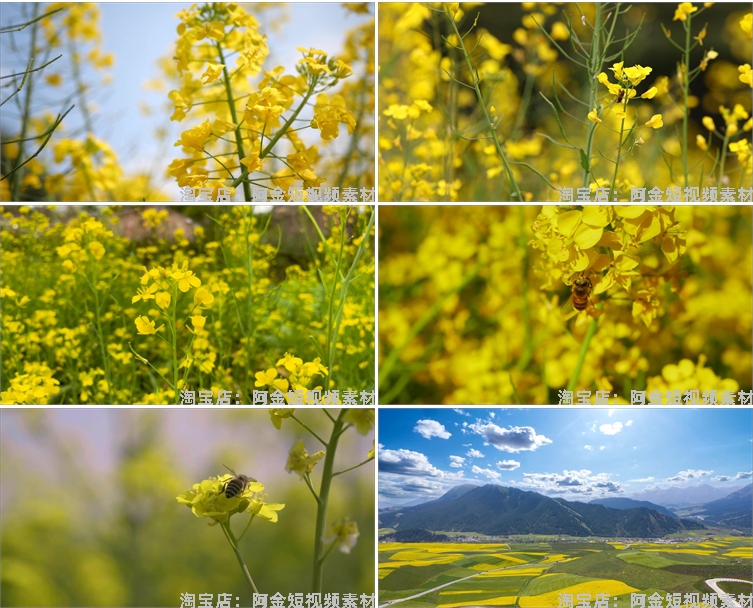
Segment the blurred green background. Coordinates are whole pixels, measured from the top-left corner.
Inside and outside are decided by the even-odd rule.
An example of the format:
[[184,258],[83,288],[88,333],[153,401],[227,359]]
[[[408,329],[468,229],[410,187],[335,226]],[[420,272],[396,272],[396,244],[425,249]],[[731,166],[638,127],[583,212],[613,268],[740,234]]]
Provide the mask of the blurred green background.
[[[280,431],[274,428],[267,409],[36,409],[0,411],[1,604],[5,606],[179,606],[181,593],[211,594],[216,606],[218,593],[232,593],[231,605],[251,606],[252,594],[222,530],[177,502],[175,496],[204,479],[224,473],[223,463],[264,483],[268,503],[286,503],[276,524],[256,518],[238,546],[261,593],[310,593],[316,504],[304,481],[285,471],[288,450],[301,438],[310,454],[322,446],[294,420],[285,419]],[[357,522],[361,536],[349,556],[334,550],[325,561],[323,593],[374,593],[374,466],[372,462],[333,479],[327,524],[347,516]],[[373,429],[364,437],[351,428],[340,438],[334,471],[345,469],[366,459],[374,438]],[[326,441],[333,425],[320,408],[295,410],[299,419]],[[236,536],[242,532],[250,516],[241,513],[230,520]],[[319,486],[321,465],[311,474],[315,487]]]

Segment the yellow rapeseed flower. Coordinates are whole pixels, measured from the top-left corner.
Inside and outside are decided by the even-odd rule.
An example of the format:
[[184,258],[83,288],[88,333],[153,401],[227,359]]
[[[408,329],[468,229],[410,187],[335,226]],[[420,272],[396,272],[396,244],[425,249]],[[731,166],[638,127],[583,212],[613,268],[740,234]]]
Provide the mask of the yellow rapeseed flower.
[[587,116],[590,121],[597,123],[601,123],[602,121],[598,116],[597,111],[595,108],[589,112]]
[[164,310],[169,306],[171,301],[171,297],[169,293],[165,292],[161,292],[155,295],[155,299],[156,303],[160,308]]
[[201,280],[195,276],[193,272],[187,269],[187,262],[185,262],[182,269],[177,269],[177,265],[174,265],[170,276],[175,280],[178,281],[178,288],[185,293],[189,291],[191,287],[199,287],[201,284]]
[[753,13],[747,13],[739,23],[741,28],[747,35],[749,39],[753,37],[753,32],[752,34],[753,26]]
[[694,39],[698,41],[699,45],[703,46],[703,41],[705,38],[707,34],[707,25],[704,25],[703,29],[701,30],[697,36],[694,36]]
[[739,80],[753,88],[753,69],[750,64],[745,63],[737,68],[740,73]]
[[624,75],[629,79],[631,83],[635,86],[641,82],[652,72],[652,68],[637,65],[630,67],[624,68]]
[[105,253],[105,248],[99,241],[94,241],[89,244],[89,249],[92,254],[97,261],[101,260]]
[[[142,300],[146,301],[155,298],[155,293],[159,288],[159,284],[154,283],[146,289],[140,288],[137,291],[137,295],[132,297],[132,304]],[[142,277],[142,285],[145,283]]]
[[709,148],[705,139],[702,135],[698,134],[696,137],[696,143],[699,148],[704,151],[705,151]]
[[654,114],[650,120],[645,123],[645,125],[653,128],[658,129],[663,126],[662,114]]
[[214,300],[214,297],[210,291],[205,287],[199,287],[194,295],[194,303],[199,306],[211,304]]
[[203,123],[183,132],[179,141],[174,144],[174,146],[182,146],[186,148],[190,148],[202,151],[206,141],[211,135],[211,126],[208,118]]
[[293,446],[289,452],[288,460],[285,469],[288,472],[294,472],[302,478],[311,473],[316,465],[325,455],[325,451],[319,451],[313,454],[309,455],[306,450],[303,440],[299,440]]
[[135,323],[137,328],[138,333],[144,335],[149,335],[154,334],[158,331],[164,328],[164,325],[160,326],[161,327],[155,329],[155,321],[151,320],[146,316],[140,316],[135,319]]
[[203,24],[198,31],[197,41],[205,38],[209,38],[216,41],[220,41],[225,37],[224,24],[220,21],[211,21],[213,22]]
[[248,168],[248,172],[252,173],[262,168],[264,160],[259,158],[259,153],[254,153],[242,158],[240,162]]
[[673,21],[676,20],[686,21],[688,16],[699,9],[695,7],[689,2],[684,2],[679,4],[674,14]]
[[704,127],[710,131],[714,131],[715,129],[715,125],[713,119],[709,116],[705,116],[702,120],[702,125],[703,123]]
[[225,66],[224,64],[219,64],[209,63],[206,70],[202,75],[202,81],[205,85],[213,82],[217,80],[220,76]]

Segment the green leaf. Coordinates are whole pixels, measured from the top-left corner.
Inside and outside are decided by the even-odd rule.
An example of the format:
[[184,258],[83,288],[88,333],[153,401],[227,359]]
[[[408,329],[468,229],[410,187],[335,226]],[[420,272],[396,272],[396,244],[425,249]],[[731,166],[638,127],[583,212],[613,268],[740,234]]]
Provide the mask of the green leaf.
[[581,165],[584,170],[588,173],[590,172],[590,165],[588,156],[586,154],[583,149],[579,149],[581,161]]

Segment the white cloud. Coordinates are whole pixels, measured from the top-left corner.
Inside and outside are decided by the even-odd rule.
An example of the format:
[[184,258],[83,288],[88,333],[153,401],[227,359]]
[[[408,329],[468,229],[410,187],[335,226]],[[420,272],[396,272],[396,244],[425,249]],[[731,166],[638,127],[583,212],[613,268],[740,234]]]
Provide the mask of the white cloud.
[[589,451],[593,450],[593,447],[590,445],[584,445],[584,449],[589,450]]
[[667,482],[684,482],[689,481],[710,475],[713,471],[696,470],[688,469],[680,472],[676,475],[666,479]]
[[503,428],[493,423],[480,424],[479,422],[469,425],[472,431],[479,435],[489,444],[501,451],[512,453],[518,453],[522,451],[533,451],[544,445],[552,443],[553,441],[542,435],[538,435],[533,427],[528,426],[522,427],[515,426],[507,428]]
[[464,410],[460,408],[453,408],[454,411],[460,415],[466,416],[470,416],[470,413],[469,413]]
[[623,428],[623,424],[620,422],[616,422],[612,424],[604,424],[600,425],[599,429],[603,434],[608,435],[614,435],[620,432]]
[[493,470],[488,468],[484,469],[474,464],[472,468],[472,473],[486,477],[491,480],[497,481],[501,478],[501,474]]
[[462,457],[453,455],[449,456],[450,460],[451,460],[450,467],[457,468],[461,468],[464,464],[466,459]]
[[610,417],[614,414],[616,410],[614,409],[610,409],[608,412],[608,417]]
[[604,450],[606,447],[607,446],[600,446],[600,451]]
[[514,470],[520,467],[521,463],[517,461],[513,460],[503,460],[496,463],[497,468],[501,470]]
[[649,476],[649,477],[642,479],[635,479],[629,480],[629,482],[642,483],[649,483],[653,482],[655,478],[653,476]]
[[391,475],[385,475],[380,472],[379,479],[379,493],[380,497],[403,499],[414,498],[426,496],[427,498],[440,495],[446,488],[443,483],[437,480],[432,480],[415,477],[407,478]]
[[494,419],[496,414],[493,411],[489,413],[490,418],[493,419]]
[[470,458],[484,458],[485,456],[481,452],[477,450],[472,448],[465,454]]
[[393,450],[383,450],[378,451],[378,464],[380,473],[390,473],[398,475],[407,476],[435,477],[441,478],[446,474],[430,464],[428,459],[424,454],[413,451],[403,449]]
[[619,493],[623,491],[623,487],[621,483],[611,480],[610,474],[604,473],[594,474],[589,470],[563,470],[563,474],[553,473],[523,473],[525,481],[517,485],[547,494],[572,494],[596,496]]
[[712,478],[712,481],[718,482],[737,481],[741,480],[750,479],[753,477],[753,472],[739,472],[733,476],[719,475]]
[[632,426],[633,422],[632,420],[628,420],[625,425],[627,427],[628,427]]
[[449,439],[451,435],[442,424],[437,421],[429,419],[419,420],[413,430],[417,432],[427,439],[431,439],[433,437],[437,437],[443,439]]

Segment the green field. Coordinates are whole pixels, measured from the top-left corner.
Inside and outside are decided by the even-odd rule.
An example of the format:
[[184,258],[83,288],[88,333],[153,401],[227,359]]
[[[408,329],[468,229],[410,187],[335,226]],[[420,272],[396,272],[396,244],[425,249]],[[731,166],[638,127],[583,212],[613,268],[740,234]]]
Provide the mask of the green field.
[[[439,543],[379,543],[379,606],[394,605],[400,608],[459,608],[463,606],[518,606],[528,608],[558,607],[560,593],[591,593],[594,601],[596,593],[610,593],[610,607],[627,608],[631,606],[631,593],[660,594],[663,598],[668,593],[710,593],[705,581],[710,578],[735,578],[751,581],[751,537],[700,537],[696,540],[667,540],[663,542],[634,542],[579,539],[569,542],[559,537],[512,537],[509,542]],[[751,593],[752,585],[725,583],[732,593]]]

